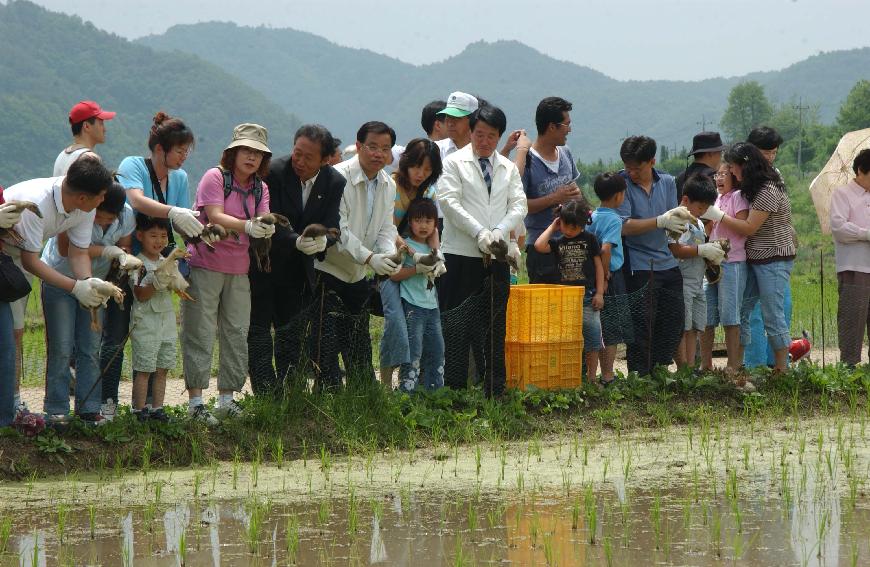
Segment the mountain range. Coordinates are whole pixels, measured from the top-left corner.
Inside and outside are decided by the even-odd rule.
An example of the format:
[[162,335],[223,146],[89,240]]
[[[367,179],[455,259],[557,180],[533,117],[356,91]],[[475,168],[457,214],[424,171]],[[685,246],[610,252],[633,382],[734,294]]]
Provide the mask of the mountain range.
[[[572,136],[568,140],[576,156],[584,160],[616,156],[621,140],[629,134],[647,133],[666,145],[689,145],[693,134],[700,130],[704,119],[712,129],[725,110],[730,89],[744,79],[761,82],[771,100],[818,105],[822,121],[831,121],[854,82],[870,76],[870,48],[819,54],[779,71],[760,72],[741,77],[713,78],[696,82],[674,81],[618,81],[590,68],[554,59],[516,41],[476,42],[455,56],[433,64],[416,66],[362,49],[342,47],[323,38],[302,31],[212,23],[173,26],[163,34],[141,38],[138,43],[160,50],[188,52],[215,64],[237,76],[301,119],[323,123],[348,142],[365,120],[380,119],[394,126],[403,142],[420,134],[419,117],[421,106],[456,89],[480,95],[506,110],[510,129],[523,128],[534,133],[534,112],[538,101],[545,96],[559,95],[574,103]],[[655,65],[654,52],[638,56],[638,65]],[[715,61],[708,74],[716,76]]]

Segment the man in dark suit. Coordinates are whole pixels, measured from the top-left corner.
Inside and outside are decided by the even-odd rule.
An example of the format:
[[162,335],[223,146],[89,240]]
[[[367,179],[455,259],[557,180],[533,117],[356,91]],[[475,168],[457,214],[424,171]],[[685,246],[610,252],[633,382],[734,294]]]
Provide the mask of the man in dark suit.
[[[325,127],[315,124],[301,126],[295,135],[293,152],[288,156],[272,161],[267,179],[271,212],[285,215],[290,221],[290,228],[278,226],[271,243],[271,273],[260,272],[252,265],[250,275],[252,306],[248,339],[250,372],[252,388],[255,394],[280,391],[285,379],[299,369],[307,320],[303,314],[305,307],[313,303],[315,282],[313,259],[325,259],[325,250],[335,242],[326,236],[300,237],[307,226],[314,223],[339,229],[339,207],[346,181],[328,162],[335,149],[335,140]],[[274,342],[270,331],[275,328]]]

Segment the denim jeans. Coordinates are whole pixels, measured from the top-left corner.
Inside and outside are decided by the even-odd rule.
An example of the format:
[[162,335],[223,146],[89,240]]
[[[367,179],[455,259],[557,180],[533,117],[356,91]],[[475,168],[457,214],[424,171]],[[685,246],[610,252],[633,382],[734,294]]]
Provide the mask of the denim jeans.
[[379,283],[379,290],[383,308],[384,324],[383,335],[380,344],[380,367],[394,367],[411,362],[409,347],[408,332],[405,312],[403,308],[403,302],[400,295],[400,283],[386,279]]
[[750,264],[749,266],[741,313],[741,344],[745,346],[752,344],[751,313],[760,299],[761,310],[767,342],[774,351],[788,348],[791,342],[790,331],[786,316],[786,296],[790,289],[790,277],[793,266],[793,260],[782,260],[763,264]]
[[15,380],[16,375],[15,360],[16,349],[13,334],[13,321],[11,305],[5,302],[0,302],[0,427],[5,427],[12,423],[15,413],[14,402]]
[[407,392],[413,391],[421,384],[428,389],[436,389],[444,386],[444,340],[442,332],[440,312],[438,308],[430,309],[418,307],[402,299],[402,303],[407,323],[407,332],[409,339],[410,363],[405,363],[400,366],[399,379],[400,389]]
[[42,299],[47,350],[46,380],[44,410],[49,415],[69,413],[69,388],[71,376],[69,368],[69,362],[74,350],[76,363],[76,412],[80,414],[100,412],[101,391],[95,387],[100,374],[98,358],[101,334],[91,329],[91,311],[80,306],[77,300],[69,293],[42,282]]
[[124,305],[120,306],[114,300],[109,302],[103,318],[102,340],[100,350],[100,369],[105,371],[101,387],[101,394],[102,402],[111,399],[118,403],[119,399],[118,391],[124,357],[124,346],[130,327],[130,315],[133,302],[133,295],[131,290],[125,290]]

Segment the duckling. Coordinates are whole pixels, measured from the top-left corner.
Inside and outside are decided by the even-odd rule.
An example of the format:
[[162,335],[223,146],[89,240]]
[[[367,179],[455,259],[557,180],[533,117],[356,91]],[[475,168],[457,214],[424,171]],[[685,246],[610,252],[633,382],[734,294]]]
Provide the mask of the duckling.
[[[496,261],[509,264],[514,270],[518,269],[516,260],[508,255],[509,246],[507,242],[503,240],[493,242],[490,246],[490,252],[492,257],[494,257]],[[484,265],[488,267],[491,263],[491,259],[490,255],[484,255]]]
[[[201,235],[183,239],[186,244],[192,244],[195,246],[203,242],[210,252],[214,252],[214,245],[210,242],[225,240],[232,238],[238,242],[239,240],[239,233],[232,229],[228,229],[218,224],[208,223],[204,228]],[[207,236],[212,237],[208,240],[204,240],[202,236]]]
[[153,271],[161,277],[169,276],[169,283],[168,288],[176,293],[182,300],[195,301],[186,291],[190,284],[182,275],[179,270],[177,260],[189,258],[191,255],[183,248],[174,248],[170,254],[160,261]]
[[[722,272],[721,265],[713,263],[705,259],[705,275],[709,284],[713,284],[718,283],[722,276]],[[711,240],[710,243],[718,243],[725,253],[725,257],[727,260],[727,255],[730,250],[730,241],[727,239],[718,239],[716,240]]]
[[314,223],[309,225],[308,225],[300,235],[302,237],[307,237],[314,238],[322,236],[326,236],[336,242],[340,237],[340,230],[337,228],[328,228],[321,224]]
[[[271,247],[271,238],[255,238],[251,237],[249,248],[257,267],[261,272],[270,273],[271,269],[270,251]],[[265,224],[270,225],[277,225],[285,227],[290,227],[289,219],[286,217],[277,213],[267,213],[253,219]]]
[[[416,264],[421,264],[427,266],[434,266],[437,262],[441,261],[437,249],[432,249],[430,253],[421,257],[416,260]],[[435,277],[434,271],[426,274],[427,278],[427,290],[431,290],[434,286]]]
[[[110,299],[114,299],[118,305],[123,307],[124,293],[120,287],[108,281],[102,281],[93,283],[94,290],[105,299],[101,305],[105,307]],[[91,329],[96,332],[101,330],[99,318],[99,307],[90,309],[91,315]]]
[[[35,203],[28,201],[21,201],[12,200],[4,202],[7,205],[13,205],[18,212],[23,212],[24,210],[28,210],[35,214],[37,217],[42,218],[41,212]],[[16,244],[23,244],[24,241],[20,234],[12,227],[8,228],[0,228],[0,238],[7,237]]]

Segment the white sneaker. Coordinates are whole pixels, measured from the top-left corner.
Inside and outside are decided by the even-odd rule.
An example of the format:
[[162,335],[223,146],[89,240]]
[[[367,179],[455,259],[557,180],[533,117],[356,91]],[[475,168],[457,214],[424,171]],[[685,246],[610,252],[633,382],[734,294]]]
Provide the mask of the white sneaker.
[[111,398],[108,398],[105,404],[101,404],[101,413],[103,416],[105,421],[110,422],[115,418],[117,410],[117,406]]
[[201,404],[188,409],[188,414],[191,419],[204,422],[207,426],[216,426],[219,422],[203,404]]
[[243,413],[243,409],[235,400],[231,400],[226,405],[220,406],[215,410],[215,414],[219,419],[234,418],[240,417]]

